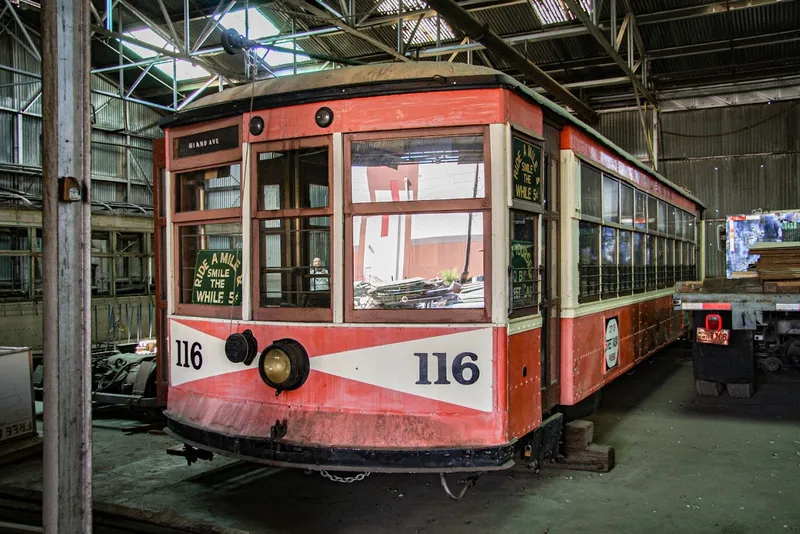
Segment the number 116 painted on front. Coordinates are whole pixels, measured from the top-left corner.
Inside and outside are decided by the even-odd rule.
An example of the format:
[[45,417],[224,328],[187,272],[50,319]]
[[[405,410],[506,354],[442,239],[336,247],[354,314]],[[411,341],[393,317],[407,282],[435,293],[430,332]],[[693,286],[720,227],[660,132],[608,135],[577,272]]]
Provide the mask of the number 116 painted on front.
[[[478,358],[476,354],[471,352],[462,352],[455,357],[452,363],[451,369],[452,377],[458,384],[465,385],[472,385],[480,378],[480,368],[474,363]],[[419,379],[414,383],[418,385],[446,385],[452,383],[448,380],[447,359],[447,353],[431,353],[437,360],[437,380],[433,383],[428,379],[429,357],[429,353],[414,353],[415,356],[419,358]],[[464,374],[465,369],[470,371],[469,377],[465,379]],[[464,362],[465,359],[472,360]]]

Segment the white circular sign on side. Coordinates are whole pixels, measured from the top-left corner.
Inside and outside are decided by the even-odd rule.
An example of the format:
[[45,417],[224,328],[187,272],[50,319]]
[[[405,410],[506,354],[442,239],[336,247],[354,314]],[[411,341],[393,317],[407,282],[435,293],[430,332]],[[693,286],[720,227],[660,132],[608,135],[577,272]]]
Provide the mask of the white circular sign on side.
[[619,346],[619,334],[618,321],[616,317],[607,319],[605,333],[605,354],[606,370],[609,370],[617,366],[618,362]]

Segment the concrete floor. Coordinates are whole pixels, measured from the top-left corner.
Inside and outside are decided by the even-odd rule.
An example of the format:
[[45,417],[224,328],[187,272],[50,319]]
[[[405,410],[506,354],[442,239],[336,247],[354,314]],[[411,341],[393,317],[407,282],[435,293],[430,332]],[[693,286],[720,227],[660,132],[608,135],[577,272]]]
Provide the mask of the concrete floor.
[[[316,474],[247,465],[218,457],[212,462],[188,466],[181,458],[165,456],[164,450],[175,443],[163,435],[125,435],[119,430],[95,427],[95,497],[101,501],[155,510],[167,510],[196,520],[257,532],[437,533],[500,532],[552,533],[561,532],[662,532],[735,533],[800,531],[800,375],[785,373],[776,377],[765,377],[753,399],[698,398],[694,392],[688,351],[673,347],[604,390],[600,412],[595,417],[597,443],[615,446],[617,464],[611,473],[602,475],[549,468],[537,476],[525,471],[502,472],[484,475],[460,503],[447,499],[435,475],[375,475],[355,484],[335,484]],[[41,488],[41,462],[34,460],[0,469],[0,484]]]

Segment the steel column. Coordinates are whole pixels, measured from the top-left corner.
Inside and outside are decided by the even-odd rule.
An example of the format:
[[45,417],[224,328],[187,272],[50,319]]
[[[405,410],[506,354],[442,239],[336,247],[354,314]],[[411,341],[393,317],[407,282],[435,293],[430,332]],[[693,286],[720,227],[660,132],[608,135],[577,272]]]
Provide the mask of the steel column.
[[[44,531],[51,533],[69,533],[92,532],[92,459],[90,402],[91,386],[90,363],[90,245],[91,217],[90,194],[90,147],[91,133],[89,121],[90,89],[90,0],[50,0],[42,5],[43,97],[43,150],[43,235],[44,239],[43,324],[45,382],[43,517]],[[59,195],[61,180],[76,185],[76,195]]]

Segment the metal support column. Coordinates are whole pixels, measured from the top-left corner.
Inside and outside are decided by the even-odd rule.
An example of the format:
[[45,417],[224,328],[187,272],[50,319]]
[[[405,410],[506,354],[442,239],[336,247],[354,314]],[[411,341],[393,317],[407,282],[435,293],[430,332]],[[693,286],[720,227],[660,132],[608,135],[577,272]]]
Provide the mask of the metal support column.
[[658,171],[659,145],[659,124],[658,109],[653,106],[652,115],[652,131],[651,135],[652,143],[652,160],[651,165],[654,170]]
[[92,462],[90,396],[90,226],[90,127],[89,120],[90,90],[90,0],[51,0],[42,4],[43,108],[43,220],[44,253],[43,300],[44,326],[43,331],[45,380],[43,514],[44,530],[49,533],[79,533],[92,531]]

